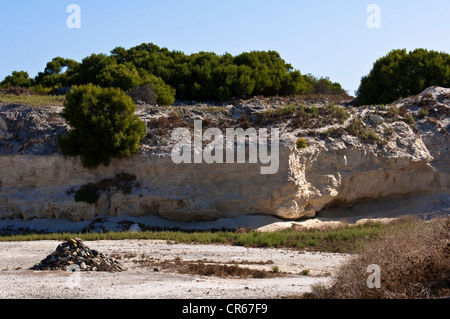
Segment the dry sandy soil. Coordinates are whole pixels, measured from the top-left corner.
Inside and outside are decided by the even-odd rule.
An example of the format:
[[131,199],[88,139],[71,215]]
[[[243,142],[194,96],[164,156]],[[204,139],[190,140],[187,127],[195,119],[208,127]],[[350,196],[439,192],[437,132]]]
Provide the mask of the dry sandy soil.
[[[303,252],[284,249],[269,249],[251,248],[217,245],[201,245],[171,244],[164,241],[146,240],[125,240],[123,241],[106,241],[84,242],[89,247],[119,259],[128,270],[119,273],[95,272],[34,271],[27,269],[39,262],[56,249],[60,241],[0,242],[0,298],[114,298],[153,298],[201,299],[208,298],[248,299],[257,298],[279,298],[300,294],[311,291],[311,284],[330,284],[332,276],[339,266],[351,257],[349,255],[339,254]],[[271,273],[274,266],[278,266],[280,272],[263,278],[206,276],[193,273],[181,274],[174,265],[176,261],[187,264],[234,265],[243,268],[265,270]],[[301,274],[306,269],[311,270],[308,276]]]

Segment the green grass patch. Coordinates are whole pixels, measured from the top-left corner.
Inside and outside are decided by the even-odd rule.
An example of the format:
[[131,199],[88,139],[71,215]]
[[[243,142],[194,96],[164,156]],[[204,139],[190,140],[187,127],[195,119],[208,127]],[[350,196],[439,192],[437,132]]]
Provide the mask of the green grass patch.
[[303,149],[307,147],[307,142],[306,138],[299,138],[296,143],[297,150],[298,149]]
[[0,93],[0,103],[7,104],[18,104],[41,107],[42,106],[62,106],[65,100],[65,96],[41,95],[20,95],[8,94]]
[[348,226],[336,229],[322,230],[315,229],[309,230],[302,230],[291,228],[282,231],[272,232],[263,232],[251,231],[247,233],[238,233],[230,231],[221,231],[217,232],[203,231],[192,232],[172,231],[145,231],[137,233],[133,232],[78,233],[67,233],[33,234],[0,236],[0,241],[25,241],[48,240],[68,240],[69,238],[78,237],[85,241],[139,239],[146,240],[163,240],[169,243],[210,244],[223,244],[250,247],[275,248],[289,248],[314,251],[337,252],[345,252],[349,253],[356,252],[361,246],[362,242],[376,237],[382,232],[385,227],[380,223],[372,223],[364,225]]

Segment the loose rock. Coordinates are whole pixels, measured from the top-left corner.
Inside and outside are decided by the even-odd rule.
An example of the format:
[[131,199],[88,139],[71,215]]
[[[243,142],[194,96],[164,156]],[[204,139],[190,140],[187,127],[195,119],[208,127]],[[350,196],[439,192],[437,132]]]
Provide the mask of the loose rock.
[[99,271],[120,272],[125,270],[125,267],[119,262],[113,258],[105,256],[106,255],[95,250],[92,250],[83,243],[81,239],[77,238],[74,238],[60,244],[53,253],[49,255],[39,263],[30,268],[32,270],[61,270],[66,271],[69,269],[77,268],[82,271]]

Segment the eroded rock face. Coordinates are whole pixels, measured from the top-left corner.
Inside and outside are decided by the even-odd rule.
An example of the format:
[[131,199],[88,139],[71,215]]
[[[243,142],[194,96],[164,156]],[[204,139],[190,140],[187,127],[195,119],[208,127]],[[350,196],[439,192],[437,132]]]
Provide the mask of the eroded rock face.
[[[450,98],[450,89],[431,88],[420,95],[403,100],[387,107],[358,108],[346,107],[350,116],[344,123],[314,128],[301,128],[280,124],[280,164],[278,172],[272,175],[261,175],[261,164],[175,164],[170,157],[171,143],[168,137],[145,142],[139,153],[128,159],[113,160],[109,166],[95,169],[85,169],[78,158],[65,157],[60,154],[55,143],[56,135],[67,130],[67,126],[56,114],[60,111],[54,108],[0,107],[0,218],[65,218],[75,221],[90,219],[100,216],[132,215],[137,216],[150,214],[181,221],[200,221],[250,214],[266,214],[288,219],[312,217],[328,205],[350,206],[358,202],[405,197],[420,194],[449,192],[449,141],[448,137]],[[113,187],[99,189],[99,198],[95,204],[74,201],[74,193],[83,185],[114,179],[121,174],[135,177],[136,182],[127,192]],[[344,130],[354,119],[359,119],[378,136],[378,142],[368,142],[346,131],[340,134],[323,134],[329,131],[338,132]],[[138,113],[145,122],[166,114],[161,111],[140,109]],[[298,150],[295,144],[297,138],[307,136],[308,148]],[[231,106],[222,110],[220,116],[238,117]],[[184,117],[205,118],[201,110],[194,109]],[[408,111],[402,116],[390,116],[389,107]],[[415,124],[405,121],[407,114],[415,117]],[[423,107],[428,110],[428,116],[420,117]]]
[[[45,156],[9,156],[1,158],[2,188],[0,199],[0,217],[47,218],[67,218],[78,221],[98,216],[139,215],[151,214],[173,219],[186,221],[197,220],[210,220],[222,217],[232,217],[243,214],[278,214],[291,211],[295,195],[295,183],[289,182],[288,166],[281,167],[277,175],[260,175],[260,165],[252,164],[185,164],[175,165],[169,156],[150,156],[139,154],[127,160],[113,160],[109,166],[91,170],[84,169],[77,158],[65,158],[59,155]],[[103,179],[113,177],[121,171],[136,176],[139,188],[133,188],[129,194],[118,191],[102,192],[96,204],[74,202],[74,196],[69,190],[90,182],[95,183]]]

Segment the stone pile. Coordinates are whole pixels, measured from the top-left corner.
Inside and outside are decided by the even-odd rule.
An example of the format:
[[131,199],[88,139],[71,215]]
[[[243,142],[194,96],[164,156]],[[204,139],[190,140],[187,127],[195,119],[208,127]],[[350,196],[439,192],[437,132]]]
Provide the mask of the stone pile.
[[74,238],[60,244],[53,253],[49,255],[38,264],[34,265],[30,270],[53,270],[74,271],[78,270],[83,271],[102,271],[117,272],[124,271],[125,267],[119,262],[113,258],[109,257],[102,253],[88,247],[78,238]]

